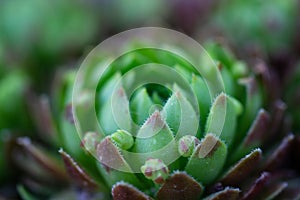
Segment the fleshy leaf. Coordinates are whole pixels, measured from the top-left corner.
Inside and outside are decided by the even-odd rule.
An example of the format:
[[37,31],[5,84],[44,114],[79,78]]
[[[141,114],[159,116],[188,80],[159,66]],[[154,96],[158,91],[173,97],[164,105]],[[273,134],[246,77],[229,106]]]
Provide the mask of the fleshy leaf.
[[211,196],[209,196],[203,199],[206,200],[235,200],[239,199],[239,196],[240,190],[235,188],[230,188],[228,187],[223,190],[210,195]]
[[241,141],[244,136],[249,128],[251,124],[251,123],[257,114],[257,112],[261,107],[262,103],[262,99],[261,90],[254,77],[250,77],[248,78],[244,78],[239,81],[240,84],[245,86],[246,88],[246,99],[244,112],[238,127],[240,134],[237,135],[237,141]]
[[243,181],[244,181],[245,177],[246,179],[250,173],[256,169],[252,166],[258,166],[259,162],[260,162],[262,157],[262,153],[260,149],[257,149],[253,151],[248,155],[242,159],[228,171],[225,175],[221,180],[221,183],[225,184],[223,185],[235,186],[239,186],[239,183]]
[[[99,118],[101,126],[105,134],[108,135],[114,132],[118,129],[123,129],[130,132],[132,127],[131,118],[129,108],[129,102],[124,89],[121,87],[117,89],[116,90],[111,97],[111,99],[106,102],[100,110],[99,114]],[[116,112],[118,113],[113,113]]]
[[41,139],[48,142],[50,141],[52,145],[57,145],[59,142],[57,128],[54,123],[53,114],[51,110],[49,99],[47,96],[37,96],[33,91],[29,91],[26,96],[27,96],[26,101],[28,105],[31,112],[31,115],[39,131],[38,132]]
[[126,150],[127,150],[131,148],[134,142],[133,139],[132,135],[128,132],[124,130],[117,130],[116,132],[111,135],[111,138],[114,143],[120,148]]
[[130,183],[137,186],[143,186],[134,174],[133,174],[131,169],[127,162],[125,161],[118,148],[113,142],[110,137],[106,137],[105,139],[100,142],[97,146],[97,158],[102,163],[98,165],[98,168],[102,174],[108,185],[111,186],[115,184],[117,182],[122,180]]
[[173,95],[169,98],[163,109],[162,114],[166,121],[168,125],[176,136],[178,138],[188,134],[192,135],[196,135],[198,129],[199,123],[199,121],[195,111],[190,103],[185,97],[183,92],[176,86],[174,86],[174,91]]
[[36,163],[44,169],[53,176],[62,181],[66,181],[67,177],[65,173],[62,168],[58,167],[60,166],[58,160],[51,158],[51,156],[44,151],[33,144],[29,138],[18,138],[17,140],[17,144],[21,146],[25,152],[29,154],[36,162]]
[[211,105],[211,100],[209,92],[206,84],[202,78],[197,75],[194,75],[193,73],[191,81],[191,86],[197,98],[199,107],[200,117],[200,126],[202,129],[202,131],[204,131],[203,128],[204,129],[207,116],[209,112],[209,109]]
[[99,103],[103,104],[108,101],[109,101],[109,99],[112,95],[114,89],[116,85],[121,77],[121,74],[117,72],[108,79],[108,80],[100,90],[97,94],[98,94],[98,99]]
[[241,112],[242,108],[238,101],[230,97],[223,93],[221,93],[215,100],[212,106],[207,120],[206,127],[206,133],[212,133],[224,140],[227,145],[229,146],[232,144],[234,136],[236,129],[237,117]]
[[81,148],[78,148],[81,142],[75,127],[73,115],[72,110],[73,109],[72,100],[73,85],[75,81],[76,73],[73,71],[67,71],[59,75],[57,86],[54,99],[56,107],[56,111],[58,114],[57,118],[59,122],[58,126],[59,140],[62,144],[61,145],[73,156],[80,159],[80,161],[85,160],[85,155]]
[[86,133],[85,133],[81,143],[81,146],[85,148],[86,150],[92,154],[95,154],[96,152],[96,148],[98,143],[100,142],[101,138],[99,134],[95,132],[88,132]]
[[61,155],[65,165],[65,167],[71,179],[73,184],[78,186],[81,188],[87,189],[93,191],[98,189],[102,190],[106,188],[105,187],[100,185],[89,176],[73,159],[73,158],[62,149],[60,149],[59,152]]
[[270,180],[271,176],[269,173],[265,172],[263,173],[262,173],[260,177],[256,180],[255,181],[251,186],[247,192],[245,192],[245,193],[241,199],[244,200],[251,200],[256,199],[256,198],[263,190],[268,181]]
[[219,139],[215,135],[211,134],[207,134],[201,142],[196,148],[194,152],[190,158],[185,168],[186,172],[195,178],[199,181],[204,184],[208,184],[215,180],[221,171],[223,167],[226,160],[227,152],[227,146]]
[[234,64],[235,60],[234,56],[231,51],[227,48],[223,47],[223,45],[225,45],[219,42],[214,42],[210,41],[205,43],[205,48],[209,53],[209,54],[213,59],[218,61],[222,63],[228,68],[230,69],[230,67]]
[[182,76],[183,76],[184,79],[189,80],[191,79],[191,71],[187,70],[186,68],[176,64],[174,67],[175,70]]
[[230,159],[231,162],[236,162],[234,161],[238,160],[248,153],[252,149],[257,147],[261,145],[266,137],[266,133],[268,133],[269,126],[271,121],[269,113],[263,109],[260,109],[258,113],[249,130],[246,136],[243,141],[235,152]]
[[273,109],[271,113],[272,113],[270,127],[269,134],[268,134],[265,142],[268,142],[268,139],[270,139],[277,136],[278,131],[283,125],[283,123],[285,119],[285,112],[287,108],[287,107],[286,103],[281,100],[276,100],[273,105]]
[[203,187],[195,180],[184,172],[176,172],[168,179],[167,179],[166,183],[162,185],[157,194],[157,199],[160,200],[183,200],[187,199],[192,200],[196,200],[200,198],[203,191]]
[[256,117],[248,132],[244,142],[244,146],[247,148],[252,147],[258,144],[258,145],[262,143],[265,137],[264,135],[265,135],[268,130],[270,123],[270,117],[268,112],[262,109],[260,109]]
[[300,180],[298,179],[287,182],[289,183],[288,184],[288,187],[283,190],[279,195],[274,198],[276,200],[284,200],[282,199],[291,200],[299,200],[300,198],[300,189],[299,191]]
[[176,134],[180,125],[181,109],[180,105],[177,99],[177,97],[174,92],[168,100],[164,106],[162,113],[168,125],[172,130],[175,134]]
[[221,72],[225,87],[226,94],[231,95],[235,95],[234,91],[235,92],[236,91],[235,88],[234,80],[231,73],[230,72],[226,67],[224,67],[222,63],[219,63],[218,65]]
[[163,101],[161,97],[160,97],[156,91],[155,90],[152,94],[152,98],[151,96],[153,103],[160,105],[163,105]]
[[123,182],[117,182],[112,188],[112,196],[114,200],[151,200],[151,198],[143,193],[133,186],[127,183]]
[[147,92],[146,88],[142,88],[142,89],[137,92],[137,93],[130,102],[131,113],[132,113],[133,118],[138,125],[139,125],[143,124],[145,120],[149,117],[150,113],[149,112],[152,106],[154,105],[152,101]]
[[168,126],[163,119],[159,111],[155,111],[147,120],[138,132],[134,147],[134,152],[143,153],[152,152],[156,150],[160,149],[165,146],[173,140],[173,135],[171,131]]
[[283,165],[288,161],[289,157],[288,157],[292,150],[292,147],[295,137],[294,135],[290,134],[283,139],[280,145],[276,148],[274,152],[272,152],[270,156],[268,158],[265,165],[265,169],[269,171],[273,171],[277,169]]
[[275,183],[265,189],[261,195],[260,195],[258,199],[271,200],[272,200],[282,192],[282,191],[289,185],[285,182],[281,183]]

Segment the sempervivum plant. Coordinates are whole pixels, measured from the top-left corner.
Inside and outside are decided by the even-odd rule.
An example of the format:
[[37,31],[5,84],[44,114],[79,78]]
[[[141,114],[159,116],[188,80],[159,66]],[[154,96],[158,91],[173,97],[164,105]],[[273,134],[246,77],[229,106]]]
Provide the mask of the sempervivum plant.
[[[55,146],[63,146],[60,152],[70,178],[66,178],[54,162],[26,139],[20,139],[18,143],[35,161],[37,170],[26,169],[36,176],[34,184],[24,183],[31,190],[40,192],[50,180],[51,174],[54,180],[68,183],[76,188],[75,192],[63,192],[61,198],[97,199],[230,199],[265,199],[286,198],[288,194],[294,198],[299,198],[299,180],[289,181],[295,176],[295,172],[290,170],[282,170],[294,139],[294,135],[288,135],[283,141],[271,140],[278,131],[284,106],[279,100],[272,107],[272,115],[262,107],[264,102],[263,86],[248,69],[245,63],[236,59],[231,52],[214,43],[207,43],[205,47],[217,66],[216,70],[210,70],[210,62],[203,58],[201,64],[211,79],[206,80],[201,74],[197,73],[186,60],[169,52],[159,51],[148,48],[135,50],[116,59],[100,81],[96,93],[96,113],[102,132],[85,131],[80,142],[74,125],[77,119],[73,117],[71,96],[76,73],[68,72],[55,87],[55,95],[53,103],[55,119],[35,111],[38,123],[47,122],[43,132],[56,132],[57,134],[51,137]],[[149,80],[148,76],[163,78],[164,87],[155,81],[142,85],[133,86],[134,80]],[[222,78],[225,90],[216,93],[218,87],[214,78],[219,72]],[[85,104],[88,92],[83,94],[78,101],[85,109],[89,109],[89,104]],[[81,129],[85,130],[90,123],[90,116],[82,111],[85,120]],[[29,195],[21,186],[19,190],[24,197]],[[15,161],[21,167],[27,166],[20,159]],[[147,63],[158,63],[162,65],[149,67]],[[162,75],[164,69],[163,65],[169,65],[168,70]],[[37,180],[39,173],[48,174]],[[38,110],[46,111],[42,105]],[[135,74],[128,73],[136,68]],[[187,53],[178,49],[173,51]],[[80,149],[80,144],[86,151]]]
[[[298,1],[294,0],[286,1],[279,1],[281,0],[272,1],[272,5],[267,1],[261,1],[257,0],[253,1],[231,0],[229,1],[223,1],[219,4],[219,8],[217,9],[213,18],[215,23],[226,36],[228,38],[232,41],[234,45],[240,49],[249,50],[257,49],[269,55],[275,53],[288,51],[295,41],[295,32],[297,15]],[[239,31],[236,31],[236,27],[239,27]]]

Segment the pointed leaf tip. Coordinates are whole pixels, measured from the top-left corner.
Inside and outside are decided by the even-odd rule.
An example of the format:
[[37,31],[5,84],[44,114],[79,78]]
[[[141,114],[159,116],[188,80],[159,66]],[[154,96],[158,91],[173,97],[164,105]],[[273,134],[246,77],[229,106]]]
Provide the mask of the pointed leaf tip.
[[65,167],[69,175],[69,176],[75,185],[79,186],[80,188],[84,188],[92,191],[96,190],[99,186],[81,167],[73,160],[73,158],[62,149],[60,149],[59,152],[61,155],[65,165]]
[[159,132],[166,124],[163,119],[160,112],[159,111],[155,111],[146,121],[142,127],[140,129],[137,136],[139,137],[137,138],[149,138],[153,136]]
[[121,154],[118,148],[113,142],[110,137],[107,137],[101,141],[97,146],[97,157],[100,162],[108,169],[110,168],[115,169],[121,171],[127,172],[131,172],[131,170],[129,166]]
[[86,132],[84,136],[81,143],[81,146],[86,149],[86,150],[92,154],[95,154],[96,153],[96,149],[97,145],[100,141],[101,140],[101,136],[95,132]]
[[205,138],[202,140],[197,152],[199,158],[203,158],[212,156],[215,150],[219,148],[220,142],[219,140],[215,135],[211,134],[207,134]]
[[241,192],[240,190],[235,188],[230,188],[228,187],[223,190],[213,194],[203,199],[206,200],[235,200],[239,199],[239,193]]
[[232,144],[233,140],[235,137],[237,121],[237,118],[240,113],[242,109],[242,108],[239,102],[235,99],[231,97],[226,95],[225,93],[222,93],[218,96],[217,96],[212,105],[206,122],[205,132],[208,133],[212,133],[219,137],[229,146]]
[[133,149],[134,152],[142,153],[146,153],[153,152],[164,147],[174,140],[173,134],[172,132],[162,117],[160,112],[159,111],[155,111],[148,119],[138,132],[137,135]]
[[244,200],[251,200],[256,199],[256,198],[264,188],[267,183],[270,179],[271,178],[271,174],[267,172],[263,172],[260,176],[260,177],[256,179],[254,183],[252,184],[248,190],[249,191],[246,191],[241,199]]
[[274,171],[279,168],[281,167],[290,159],[289,156],[292,150],[295,139],[295,136],[292,134],[290,134],[284,138],[281,143],[272,153],[267,160],[265,165],[265,169],[269,171]]
[[252,166],[258,166],[260,161],[261,161],[262,156],[262,152],[260,149],[256,149],[242,159],[228,171],[222,179],[221,182],[222,183],[225,185],[235,186],[239,186],[239,183],[243,181],[249,174],[255,170],[256,169]]

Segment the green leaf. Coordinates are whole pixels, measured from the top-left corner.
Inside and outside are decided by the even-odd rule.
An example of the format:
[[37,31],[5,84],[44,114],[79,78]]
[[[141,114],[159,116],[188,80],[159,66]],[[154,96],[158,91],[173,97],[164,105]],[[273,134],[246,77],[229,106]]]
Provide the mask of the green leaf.
[[143,124],[150,114],[149,112],[152,107],[154,104],[148,94],[146,88],[141,88],[137,93],[132,99],[130,103],[130,105],[131,113],[135,122],[139,125]]
[[121,78],[121,74],[117,72],[110,77],[109,78],[105,84],[100,88],[99,92],[97,92],[98,101],[100,101],[97,103],[103,104],[109,100],[112,95],[114,89],[116,85],[120,79]]
[[125,92],[123,88],[121,87],[115,90],[111,97],[109,101],[106,102],[101,109],[99,113],[99,118],[101,126],[101,127],[106,135],[107,135],[111,134],[119,129],[123,129],[127,131],[131,132],[131,126],[132,128],[131,119],[129,108],[129,102]]
[[215,100],[212,106],[207,120],[206,129],[205,133],[212,133],[224,140],[226,144],[227,144],[229,148],[234,139],[236,130],[237,118],[240,113],[241,113],[242,107],[240,103],[236,100],[234,98],[230,97],[223,93],[221,93]]
[[237,135],[238,139],[236,140],[240,141],[242,140],[250,126],[256,115],[258,110],[261,108],[263,99],[262,95],[261,90],[254,77],[248,77],[250,78],[245,78],[240,80],[239,82],[240,84],[245,86],[246,88],[246,97],[245,108],[238,127],[240,133]]
[[216,179],[223,168],[227,155],[227,146],[219,139],[215,135],[211,134],[207,134],[206,136],[197,147],[192,155],[185,168],[185,171],[196,179],[202,183],[206,185],[212,183]]
[[143,188],[145,184],[141,183],[136,176],[132,171],[130,167],[121,154],[120,150],[113,142],[109,136],[108,136],[103,140],[102,140],[100,144],[97,145],[97,157],[100,162],[97,166],[98,166],[98,169],[101,173],[107,184],[111,187],[116,183],[119,181],[125,181],[134,185],[140,188]]
[[134,152],[143,153],[152,152],[162,148],[172,141],[174,139],[172,131],[171,131],[166,123],[163,119],[159,111],[155,111],[147,120],[137,133],[137,137],[133,149]]
[[166,121],[168,125],[171,129],[176,137],[178,139],[185,135],[196,135],[198,130],[199,124],[199,118],[196,113],[194,109],[190,103],[185,97],[184,92],[175,86],[174,87],[174,93],[168,100],[163,109],[162,114]]
[[192,74],[191,85],[191,87],[193,90],[197,98],[199,107],[200,117],[200,129],[201,127],[203,132],[204,131],[205,123],[206,123],[206,119],[208,115],[212,100],[211,99],[208,88],[206,84],[202,78],[200,76]]
[[133,140],[133,136],[128,132],[124,130],[117,130],[116,132],[111,135],[111,138],[114,143],[121,149],[127,150],[131,148],[134,142]]

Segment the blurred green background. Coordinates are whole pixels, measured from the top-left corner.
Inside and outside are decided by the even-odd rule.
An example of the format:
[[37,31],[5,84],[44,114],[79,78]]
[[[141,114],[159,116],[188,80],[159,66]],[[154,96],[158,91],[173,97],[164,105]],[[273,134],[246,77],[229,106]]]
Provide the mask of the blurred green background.
[[[45,124],[37,125],[37,121],[48,119],[37,119],[44,110],[37,106],[36,98],[44,95],[49,96],[56,92],[57,77],[66,70],[78,68],[83,58],[99,43],[110,36],[119,32],[137,27],[152,26],[171,28],[187,34],[201,42],[212,39],[231,47],[238,56],[252,63],[259,59],[265,60],[280,81],[280,93],[285,96],[284,91],[288,89],[287,100],[298,106],[295,93],[299,90],[300,75],[291,77],[299,59],[300,45],[300,39],[299,0],[253,0],[249,1],[239,0],[101,0],[1,0],[0,5],[0,161],[0,197],[16,197],[14,185],[20,180],[20,173],[14,167],[7,167],[13,161],[11,150],[15,138],[22,136],[29,136],[41,144],[45,144],[45,137],[44,132],[51,134],[52,129]],[[291,117],[299,118],[299,113],[294,114],[291,111]],[[293,82],[293,87],[286,86],[289,82]],[[292,125],[298,131],[297,125]]]

